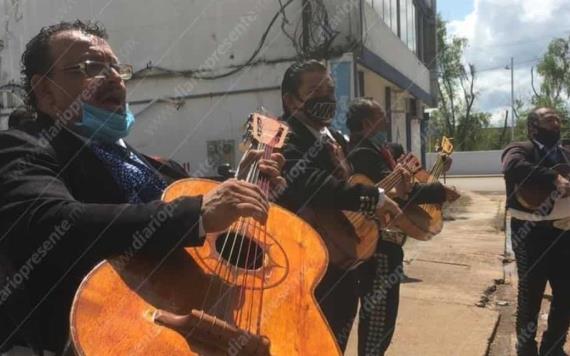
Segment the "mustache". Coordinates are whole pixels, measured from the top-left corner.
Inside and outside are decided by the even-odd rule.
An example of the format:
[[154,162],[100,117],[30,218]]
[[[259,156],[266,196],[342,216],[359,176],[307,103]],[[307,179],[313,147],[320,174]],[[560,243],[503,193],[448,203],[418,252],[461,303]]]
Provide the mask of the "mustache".
[[92,98],[96,100],[101,100],[101,101],[109,99],[115,99],[125,101],[126,95],[125,91],[123,88],[115,86],[104,86],[99,88],[92,94]]

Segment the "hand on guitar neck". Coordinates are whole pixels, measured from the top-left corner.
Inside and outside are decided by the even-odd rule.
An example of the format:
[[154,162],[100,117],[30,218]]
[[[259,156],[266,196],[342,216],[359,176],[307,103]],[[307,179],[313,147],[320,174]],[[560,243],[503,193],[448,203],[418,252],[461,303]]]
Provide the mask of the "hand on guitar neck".
[[[258,185],[234,179],[226,181],[208,193],[204,195],[202,205],[202,223],[205,232],[217,232],[226,230],[230,225],[240,217],[252,217],[262,223],[267,220],[269,205],[267,198]],[[258,162],[259,172],[267,177],[272,188],[281,186],[287,183],[281,175],[281,171],[285,161],[283,156],[279,153],[274,153],[268,158],[263,159],[263,150],[252,150],[247,152],[239,167],[239,172],[246,172],[253,162]]]
[[394,171],[399,172],[400,176],[400,180],[392,190],[388,194],[390,197],[395,198],[406,199],[409,193],[411,192],[413,185],[412,175],[409,170],[400,164],[395,167]]
[[280,153],[276,152],[272,153],[269,159],[262,158],[264,151],[262,150],[250,150],[246,152],[240,164],[238,172],[240,172],[238,179],[246,179],[245,175],[248,171],[252,163],[258,162],[260,173],[269,178],[270,184],[272,188],[283,188],[286,184],[286,180],[281,175],[282,169],[285,162],[284,156]]
[[555,186],[557,190],[563,194],[562,197],[566,197],[570,196],[570,181],[562,175],[558,175],[555,182]]

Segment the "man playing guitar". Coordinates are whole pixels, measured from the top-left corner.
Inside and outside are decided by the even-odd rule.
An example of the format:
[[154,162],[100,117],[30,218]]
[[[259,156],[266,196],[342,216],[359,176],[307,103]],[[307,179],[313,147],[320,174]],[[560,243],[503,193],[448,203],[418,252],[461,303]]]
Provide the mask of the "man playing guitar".
[[[359,282],[359,294],[361,305],[359,316],[358,355],[384,355],[391,341],[395,328],[399,302],[399,287],[403,277],[403,246],[407,235],[392,228],[380,232],[380,241],[373,256],[356,269]],[[374,182],[378,182],[391,173],[394,167],[393,157],[398,158],[404,156],[403,148],[398,144],[386,144],[386,122],[384,112],[379,103],[370,98],[357,98],[350,104],[347,116],[347,125],[351,133],[349,159],[356,173],[364,174]],[[426,184],[418,183],[411,184],[404,181],[399,190],[400,199],[405,196],[410,198],[397,200],[403,205],[411,203],[441,203],[457,199],[458,195],[452,189],[447,189],[439,182]]]
[[[518,276],[518,298],[516,326],[518,355],[537,355],[537,345],[536,341],[537,321],[547,281],[552,289],[552,300],[547,329],[543,335],[538,355],[566,355],[563,350],[570,322],[570,234],[567,229],[557,225],[557,221],[549,217],[559,199],[567,197],[570,193],[570,183],[566,177],[555,169],[558,164],[567,164],[570,152],[560,145],[560,130],[562,119],[559,113],[550,108],[540,107],[531,111],[527,116],[528,141],[513,143],[506,147],[502,157],[503,171],[506,183],[507,205],[512,217],[511,222],[512,242],[517,264]],[[544,192],[543,198],[534,199],[538,204],[529,205],[530,197]]]
[[[291,129],[289,140],[283,151],[286,161],[284,166],[283,175],[287,181],[288,187],[278,199],[279,203],[306,218],[322,235],[330,250],[333,237],[328,234],[324,225],[318,219],[325,210],[336,212],[342,218],[341,210],[360,211],[379,215],[389,211],[395,216],[401,212],[396,203],[384,194],[383,190],[374,187],[348,184],[347,179],[351,174],[351,168],[346,158],[345,143],[343,137],[328,128],[335,114],[336,106],[333,81],[325,65],[314,60],[294,64],[287,69],[282,84],[282,95],[284,111],[284,117]],[[351,271],[346,268],[329,264],[328,271],[315,291],[317,299],[343,351],[352,326],[353,316],[357,308],[356,281]],[[339,239],[353,238],[348,234]]]

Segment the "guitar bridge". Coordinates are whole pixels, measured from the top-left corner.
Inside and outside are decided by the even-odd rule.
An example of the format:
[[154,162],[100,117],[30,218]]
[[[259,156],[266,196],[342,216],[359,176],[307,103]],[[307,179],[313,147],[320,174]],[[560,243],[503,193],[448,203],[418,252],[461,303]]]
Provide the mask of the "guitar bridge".
[[152,320],[159,325],[170,328],[183,336],[189,343],[196,342],[206,345],[222,353],[227,353],[231,350],[234,350],[236,355],[247,355],[266,356],[270,355],[270,340],[263,336],[253,334],[245,330],[240,329],[214,316],[208,314],[201,310],[192,310],[190,314],[184,315],[179,315],[161,310],[156,310],[153,314]]

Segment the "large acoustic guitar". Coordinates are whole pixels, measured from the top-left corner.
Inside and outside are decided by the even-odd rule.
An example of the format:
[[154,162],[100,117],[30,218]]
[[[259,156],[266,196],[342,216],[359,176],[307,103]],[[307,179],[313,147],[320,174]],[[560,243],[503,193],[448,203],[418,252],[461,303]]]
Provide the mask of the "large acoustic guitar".
[[[314,289],[327,267],[327,251],[319,235],[306,223],[292,213],[276,205],[271,205],[267,223],[262,225],[254,220],[240,218],[224,233],[208,234],[202,247],[176,249],[166,256],[136,255],[126,264],[119,258],[112,258],[100,264],[85,278],[76,294],[71,314],[71,337],[76,353],[83,355],[340,355],[340,350],[315,300]],[[265,157],[269,157],[273,149],[281,147],[289,128],[277,120],[256,113],[252,117],[251,134],[257,142],[251,145],[264,150]],[[164,191],[163,200],[168,202],[182,196],[204,195],[219,183],[200,179],[185,179],[174,183]],[[269,183],[259,172],[257,164],[252,164],[247,173],[247,180],[260,186],[265,193],[269,194]]]

